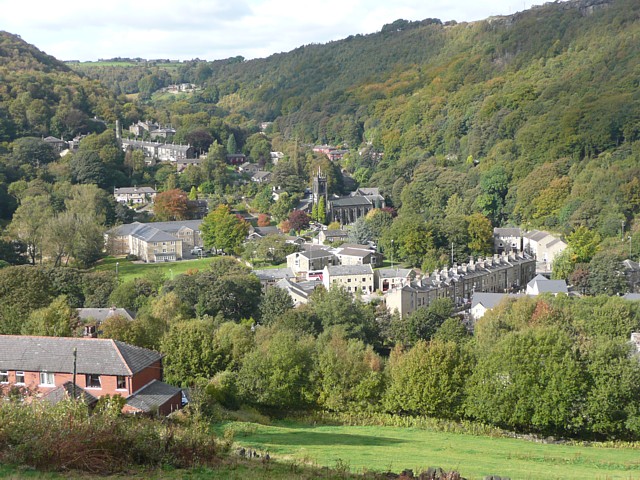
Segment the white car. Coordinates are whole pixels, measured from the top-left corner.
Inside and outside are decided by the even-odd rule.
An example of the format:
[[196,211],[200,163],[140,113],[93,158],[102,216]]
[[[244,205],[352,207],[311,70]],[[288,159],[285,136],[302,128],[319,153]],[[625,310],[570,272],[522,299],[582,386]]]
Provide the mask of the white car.
[[203,251],[204,250],[200,247],[193,247],[195,248],[191,249],[191,254],[194,255],[202,255]]

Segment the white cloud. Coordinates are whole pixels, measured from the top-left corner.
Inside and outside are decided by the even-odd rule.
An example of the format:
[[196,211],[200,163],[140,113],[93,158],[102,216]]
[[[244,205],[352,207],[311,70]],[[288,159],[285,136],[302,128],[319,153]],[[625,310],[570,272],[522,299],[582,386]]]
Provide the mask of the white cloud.
[[42,50],[61,59],[92,60],[119,56],[128,57],[189,59],[198,57],[211,60],[241,55],[247,58],[263,57],[311,43],[322,43],[360,33],[372,33],[397,19],[420,20],[430,17],[443,20],[472,21],[499,14],[507,15],[532,4],[529,0],[524,4],[517,0],[495,0],[488,2],[465,0],[385,0],[326,0],[322,1],[268,0],[156,0],[152,2],[115,0],[103,2],[89,2],[85,0],[31,1],[0,0],[0,11],[6,12],[0,20],[0,28],[19,35]]

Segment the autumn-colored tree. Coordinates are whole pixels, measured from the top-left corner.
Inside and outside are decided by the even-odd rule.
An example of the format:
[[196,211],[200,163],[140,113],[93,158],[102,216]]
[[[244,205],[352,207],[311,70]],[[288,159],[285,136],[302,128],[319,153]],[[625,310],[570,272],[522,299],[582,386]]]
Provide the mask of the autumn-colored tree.
[[154,214],[157,219],[161,221],[182,220],[188,219],[190,215],[190,211],[188,203],[188,195],[183,191],[179,189],[173,189],[157,194],[154,203]]
[[265,227],[270,225],[270,217],[266,214],[261,214],[258,216],[257,225],[259,227]]
[[289,220],[282,220],[278,226],[281,232],[288,234],[291,230],[292,227],[291,226]]
[[298,231],[308,228],[311,220],[310,216],[306,213],[300,210],[293,210],[289,215],[288,219],[290,226],[293,230]]

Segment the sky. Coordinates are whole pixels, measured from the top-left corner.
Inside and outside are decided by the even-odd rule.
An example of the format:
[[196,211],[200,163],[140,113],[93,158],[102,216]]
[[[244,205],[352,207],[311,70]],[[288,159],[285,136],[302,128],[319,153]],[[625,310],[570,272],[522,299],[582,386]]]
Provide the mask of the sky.
[[436,17],[443,21],[454,20],[459,22],[480,20],[495,15],[508,15],[532,6],[533,0],[297,0],[113,0],[0,0],[0,29],[19,35],[24,40],[58,59],[87,61],[118,57],[154,59],[161,58],[188,60],[196,58],[210,60],[222,59],[240,55],[248,59],[266,57],[274,53],[286,52],[303,45],[339,40],[350,35],[373,33],[380,30],[383,25],[400,18],[413,21]]

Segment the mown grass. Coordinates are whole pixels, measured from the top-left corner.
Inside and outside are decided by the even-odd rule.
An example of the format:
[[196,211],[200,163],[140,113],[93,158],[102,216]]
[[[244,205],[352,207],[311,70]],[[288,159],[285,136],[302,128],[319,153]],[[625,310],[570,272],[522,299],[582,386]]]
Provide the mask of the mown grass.
[[100,261],[95,268],[98,271],[109,271],[115,274],[116,268],[116,263],[118,263],[118,271],[119,281],[123,282],[147,276],[151,272],[160,272],[168,279],[184,273],[190,270],[206,270],[212,261],[213,257],[206,257],[201,259],[187,260],[182,260],[177,262],[155,263],[137,263],[121,258],[109,256]]
[[220,424],[215,428],[222,432],[226,429],[234,430],[237,444],[271,454],[274,458],[301,461],[306,460],[318,465],[334,466],[338,463],[346,464],[355,472],[370,470],[399,472],[408,467],[418,472],[429,467],[440,467],[446,470],[456,470],[468,479],[480,479],[488,475],[508,476],[513,479],[603,479],[640,479],[640,450],[629,447],[619,448],[536,443],[531,441],[508,438],[497,438],[410,428],[371,426],[308,426],[292,423],[279,423],[272,426],[234,422]]

